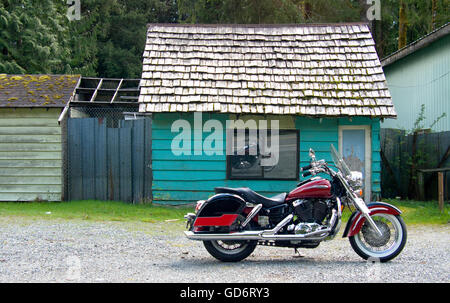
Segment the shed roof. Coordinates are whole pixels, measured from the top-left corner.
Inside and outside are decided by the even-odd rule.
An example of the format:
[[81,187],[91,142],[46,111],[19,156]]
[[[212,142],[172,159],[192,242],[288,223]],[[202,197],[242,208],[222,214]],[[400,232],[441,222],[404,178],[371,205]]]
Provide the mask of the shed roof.
[[0,74],[0,107],[64,107],[73,95],[81,75],[16,75]]
[[152,24],[148,26],[147,41],[143,57],[143,70],[139,102],[141,112],[177,112],[200,111],[232,113],[290,114],[316,116],[350,116],[395,117],[396,114],[370,31],[367,24],[354,23],[350,24],[290,25],[202,25]]

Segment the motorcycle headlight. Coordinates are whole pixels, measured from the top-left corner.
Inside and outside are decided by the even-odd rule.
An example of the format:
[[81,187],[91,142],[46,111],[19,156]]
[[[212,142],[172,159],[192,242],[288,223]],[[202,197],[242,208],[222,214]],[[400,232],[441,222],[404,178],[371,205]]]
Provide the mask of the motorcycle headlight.
[[351,171],[350,175],[348,177],[349,184],[351,185],[354,190],[360,189],[363,185],[363,177],[361,172],[355,171]]

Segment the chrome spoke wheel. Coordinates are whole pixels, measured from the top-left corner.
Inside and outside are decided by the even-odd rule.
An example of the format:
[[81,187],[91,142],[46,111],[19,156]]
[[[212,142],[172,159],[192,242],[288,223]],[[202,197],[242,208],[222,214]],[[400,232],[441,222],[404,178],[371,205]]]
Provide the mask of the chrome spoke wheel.
[[382,233],[381,237],[366,221],[363,225],[359,233],[352,237],[350,239],[352,246],[359,255],[366,259],[371,258],[376,258],[382,261],[387,261],[398,255],[403,248],[406,242],[406,228],[401,218],[393,215],[381,213],[371,216],[378,228]]

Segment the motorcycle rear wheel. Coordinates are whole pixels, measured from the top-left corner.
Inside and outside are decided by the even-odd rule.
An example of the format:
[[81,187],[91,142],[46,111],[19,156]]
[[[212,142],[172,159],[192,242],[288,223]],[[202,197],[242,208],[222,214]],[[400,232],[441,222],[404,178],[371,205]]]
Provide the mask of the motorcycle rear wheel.
[[376,214],[371,217],[383,234],[381,237],[374,231],[366,221],[363,225],[360,231],[356,235],[349,237],[350,243],[355,252],[365,260],[369,259],[376,260],[380,262],[386,262],[391,260],[397,256],[403,249],[406,243],[407,235],[406,225],[401,217],[388,214]]
[[248,257],[255,249],[258,241],[228,241],[215,240],[211,241],[202,241],[207,251],[215,258],[221,261],[226,262],[237,262],[242,260]]

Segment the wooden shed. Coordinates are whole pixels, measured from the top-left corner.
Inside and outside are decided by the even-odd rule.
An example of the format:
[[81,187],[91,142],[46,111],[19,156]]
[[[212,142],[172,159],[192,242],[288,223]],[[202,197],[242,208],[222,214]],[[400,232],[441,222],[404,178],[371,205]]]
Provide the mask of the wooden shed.
[[[273,195],[293,189],[301,178],[298,168],[309,163],[308,148],[316,149],[317,158],[331,161],[330,144],[334,144],[352,164],[354,170],[362,171],[365,179],[365,197],[367,202],[380,196],[380,143],[379,139],[380,119],[395,118],[396,114],[370,31],[367,24],[351,24],[291,25],[193,25],[149,24],[146,47],[144,53],[139,112],[152,113],[152,147],[153,201],[157,203],[174,204],[189,203],[213,195],[215,186],[250,187],[264,195]],[[278,120],[280,131],[280,156],[276,167],[263,166],[258,163],[241,167],[234,165],[235,156],[225,153],[235,135],[224,130],[227,121],[265,120],[269,125]],[[185,125],[198,133],[188,137],[189,152],[180,152],[174,141],[180,133],[179,125]],[[215,137],[214,150],[204,142],[214,131],[211,125],[222,125],[223,132]],[[181,124],[174,125],[178,121],[185,121]]]
[[63,109],[72,97],[80,77],[76,75],[12,75],[0,74],[0,201],[62,201],[63,173],[62,169],[63,145],[62,134],[58,119]]

